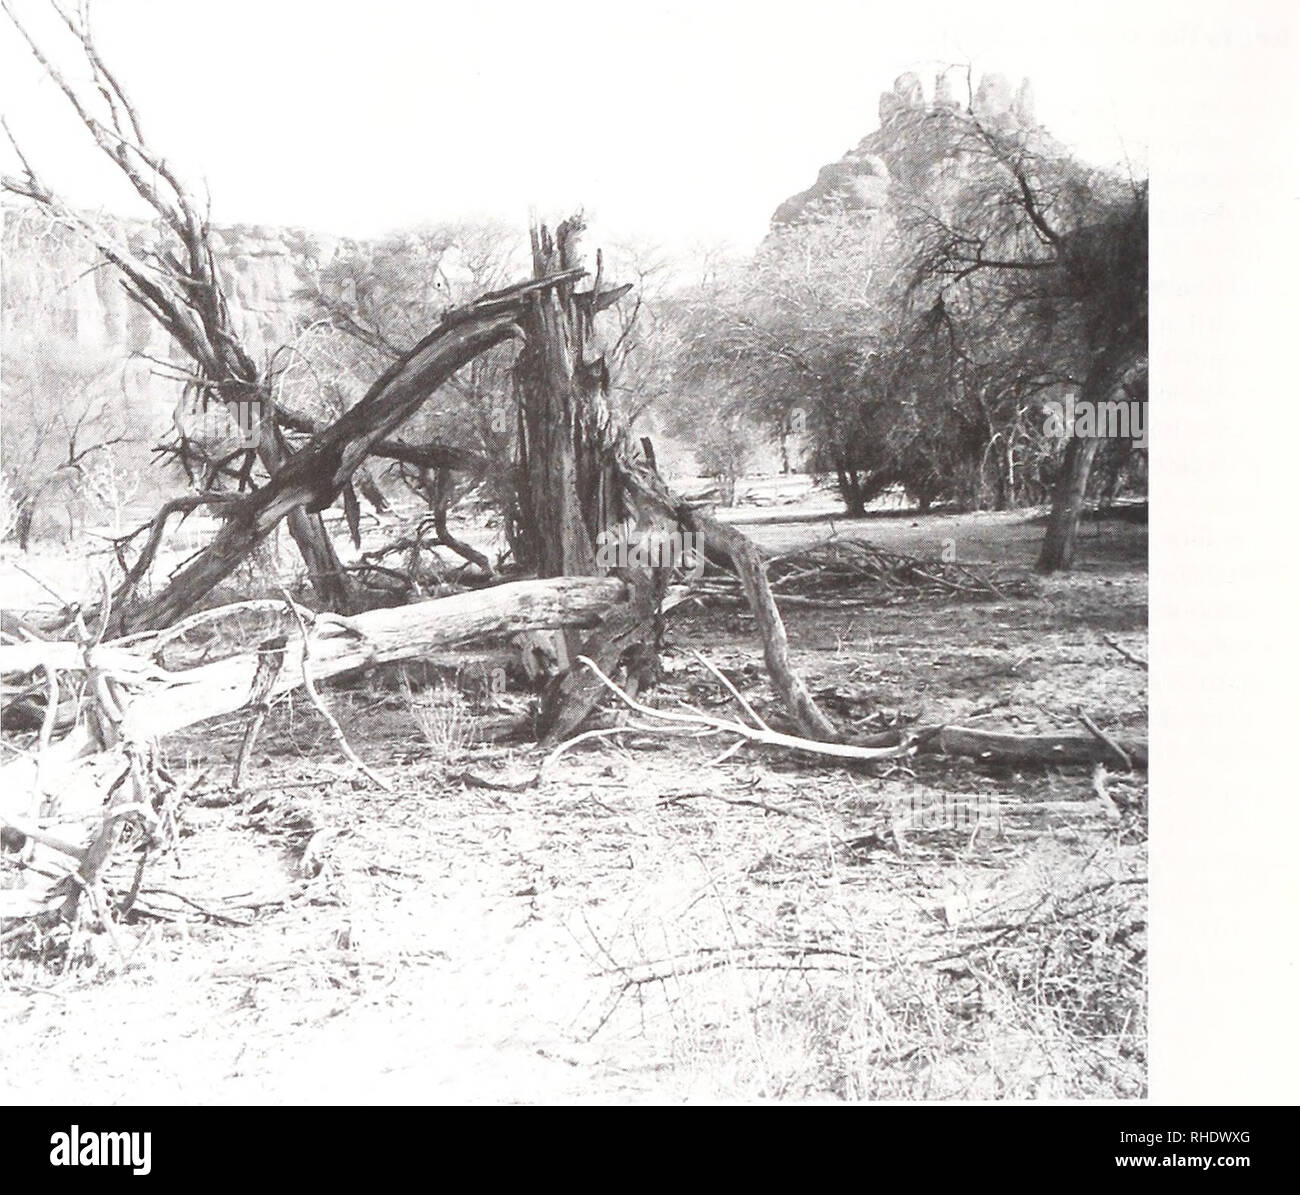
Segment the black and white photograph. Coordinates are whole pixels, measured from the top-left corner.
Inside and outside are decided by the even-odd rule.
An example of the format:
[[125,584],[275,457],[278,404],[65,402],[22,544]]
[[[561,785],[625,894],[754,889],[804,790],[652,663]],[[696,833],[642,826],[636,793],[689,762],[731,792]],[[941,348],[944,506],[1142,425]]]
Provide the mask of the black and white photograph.
[[[1267,370],[1292,339],[1297,45],[1283,4],[769,3],[306,4],[287,0],[1,0],[0,683],[0,1102],[36,1108],[244,1105],[1257,1105],[1295,1102],[1296,881],[1282,848],[1295,839],[1291,622],[1288,444],[1294,379]],[[1199,1118],[1132,1141],[1204,1169],[1250,1165],[1246,1120]],[[121,1148],[68,1118],[49,1162],[149,1171],[147,1136]],[[1271,258],[1250,249],[1278,204],[1292,219]]]

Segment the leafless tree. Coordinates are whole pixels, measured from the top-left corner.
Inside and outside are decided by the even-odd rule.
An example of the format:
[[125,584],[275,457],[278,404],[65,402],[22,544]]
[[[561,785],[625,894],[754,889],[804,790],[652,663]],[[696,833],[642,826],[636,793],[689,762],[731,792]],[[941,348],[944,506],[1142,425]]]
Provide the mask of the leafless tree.
[[[918,244],[915,282],[921,286],[939,285],[942,294],[967,282],[994,288],[981,299],[1074,345],[1074,367],[1063,370],[1077,377],[1082,400],[1104,403],[1145,360],[1147,349],[1147,183],[1087,169],[1033,129],[997,127],[970,113],[954,114],[958,150],[968,163],[953,191],[937,196],[914,197],[906,216]],[[1070,435],[1053,495],[1048,527],[1038,562],[1040,572],[1071,568],[1089,473],[1100,441],[1094,436]]]
[[[0,387],[5,414],[4,478],[15,511],[9,533],[25,552],[42,518],[53,517],[50,500],[62,494],[70,534],[73,528],[82,481],[103,455],[132,438],[122,412],[114,408],[112,397],[116,384],[114,363],[48,331],[37,339],[30,329],[7,321],[6,360]],[[6,286],[5,307],[26,301]],[[31,317],[30,306],[23,313]]]
[[[182,407],[204,411],[215,405],[238,410],[241,424],[254,412],[260,434],[216,459],[188,434],[185,420],[176,419],[178,436],[168,452],[186,467],[199,492],[185,506],[218,504],[226,514],[230,487],[244,492],[272,482],[304,443],[291,444],[290,436],[314,436],[326,427],[307,415],[277,410],[272,362],[259,363],[241,341],[221,283],[206,206],[200,204],[165,157],[147,141],[138,112],[94,41],[86,4],[75,8],[50,0],[50,8],[90,72],[89,85],[73,83],[5,0],[2,8],[95,143],[154,214],[158,237],[152,245],[126,238],[119,229],[71,206],[45,183],[7,124],[3,125],[21,169],[4,177],[3,189],[30,202],[89,241],[117,274],[128,296],[160,324],[191,364],[180,369],[168,362],[165,367],[185,383]],[[343,612],[353,607],[353,590],[321,518],[321,505],[311,501],[282,509],[320,601]],[[392,442],[382,437],[367,444],[368,453],[432,467],[457,468],[478,462],[476,454],[437,443]],[[342,500],[346,510],[356,509],[351,477],[359,460],[330,492],[330,500]],[[131,567],[125,587],[116,595],[118,607],[132,596],[141,570]]]
[[[87,238],[117,270],[127,294],[167,331],[173,341],[194,363],[186,387],[201,403],[241,404],[258,412],[271,410],[265,374],[241,342],[224,293],[210,240],[208,215],[165,157],[148,142],[139,114],[93,38],[87,5],[72,8],[53,0],[50,6],[74,41],[90,73],[90,86],[76,86],[39,44],[6,0],[3,10],[98,147],[158,218],[159,242],[151,249],[135,248],[106,224],[73,208],[44,183],[6,123],[5,130],[21,164],[22,174],[3,177],[3,190],[32,201]],[[324,600],[342,610],[350,607],[347,581],[320,515],[296,510],[289,514],[289,525],[313,583]],[[210,489],[216,476],[232,476],[243,489],[251,485],[255,460],[271,475],[284,463],[289,451],[273,419],[268,421],[269,434],[259,437],[257,447],[241,453],[242,460],[209,465],[202,489]],[[182,433],[176,456],[188,463],[194,458]]]

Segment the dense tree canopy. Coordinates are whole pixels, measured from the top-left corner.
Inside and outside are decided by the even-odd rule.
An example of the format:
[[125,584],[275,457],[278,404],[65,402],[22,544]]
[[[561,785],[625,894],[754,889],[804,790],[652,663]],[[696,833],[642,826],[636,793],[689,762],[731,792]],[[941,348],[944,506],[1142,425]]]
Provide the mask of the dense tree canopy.
[[[831,207],[777,226],[758,253],[709,287],[699,287],[681,304],[683,387],[709,387],[719,401],[708,404],[710,423],[721,411],[742,414],[776,438],[802,433],[812,469],[834,476],[849,512],[858,513],[886,489],[898,485],[923,508],[940,499],[967,508],[1041,502],[1066,473],[1077,474],[1076,452],[1051,434],[1043,405],[1068,393],[1113,388],[1144,369],[1146,306],[1146,184],[1085,167],[1035,126],[994,123],[948,106],[908,132],[906,169],[889,184],[887,203],[865,210]],[[1107,445],[1110,489],[1131,458],[1130,445]]]

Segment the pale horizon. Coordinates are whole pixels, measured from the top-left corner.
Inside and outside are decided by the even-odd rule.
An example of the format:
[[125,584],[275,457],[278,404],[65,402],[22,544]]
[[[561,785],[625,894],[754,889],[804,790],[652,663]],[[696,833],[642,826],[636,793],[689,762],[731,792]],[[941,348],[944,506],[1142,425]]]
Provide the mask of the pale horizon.
[[[919,13],[876,13],[864,5],[824,2],[803,6],[797,25],[772,6],[666,4],[640,10],[573,4],[561,68],[534,10],[520,4],[441,14],[384,0],[365,6],[314,5],[308,15],[292,4],[233,0],[215,18],[206,6],[119,0],[91,9],[102,51],[136,102],[148,137],[200,195],[207,184],[214,223],[295,226],[334,236],[367,237],[423,223],[492,218],[525,225],[531,210],[553,219],[581,207],[604,239],[655,243],[676,256],[721,244],[746,252],[765,235],[773,208],[814,181],[817,171],[878,127],[877,98],[906,70],[917,73],[929,93],[938,70],[956,63],[1034,85],[1038,116],[1047,129],[1092,164],[1146,167],[1151,66],[1169,32],[1116,4],[1125,37],[1098,11],[1046,20],[1030,6],[940,4]],[[0,36],[0,107],[37,170],[51,186],[77,204],[131,216],[133,196],[96,149],[7,20]],[[42,4],[17,0],[15,8],[60,62],[76,66],[65,31],[52,24]],[[4,170],[12,173],[17,161],[4,145]],[[534,65],[545,47],[553,62]]]

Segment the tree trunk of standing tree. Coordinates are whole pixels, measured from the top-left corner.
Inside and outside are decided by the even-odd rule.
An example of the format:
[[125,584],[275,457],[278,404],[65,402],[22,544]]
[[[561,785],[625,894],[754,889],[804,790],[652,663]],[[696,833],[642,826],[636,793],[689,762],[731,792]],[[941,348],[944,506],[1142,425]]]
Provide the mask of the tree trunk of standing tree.
[[[1014,473],[1013,440],[1008,436],[1000,447],[997,442],[1001,438],[1001,433],[994,433],[987,453],[992,456],[994,476],[994,490],[993,509],[1000,512],[1011,509],[1015,482]],[[983,470],[981,466],[980,475],[980,483],[982,488]]]
[[[534,296],[521,323],[526,337],[515,367],[515,383],[519,401],[519,437],[517,487],[520,514],[517,540],[526,566],[534,569],[539,578],[599,575],[606,570],[597,559],[600,535],[613,532],[628,513],[616,464],[620,452],[631,452],[621,425],[605,404],[610,379],[604,356],[596,348],[594,317],[629,290],[628,286],[601,293],[601,257],[597,251],[593,289],[579,293],[570,281]],[[649,588],[637,599],[635,617],[624,627],[603,629],[584,640],[573,630],[558,632],[555,655],[564,670],[579,652],[598,656],[612,668],[623,654],[646,642],[657,607]],[[553,738],[578,726],[599,695],[599,688],[581,669],[557,680],[542,703],[542,737]],[[582,220],[574,217],[559,224],[553,237],[544,225],[531,230],[535,278],[586,268],[581,249]]]
[[846,508],[846,514],[850,517],[861,517],[865,515],[865,499],[857,471],[837,463],[837,478],[839,491]]
[[[579,293],[571,281],[534,295],[522,322],[525,338],[514,372],[520,407],[520,439],[517,483],[520,508],[519,542],[525,557],[521,562],[542,577],[596,574],[596,536],[617,524],[624,514],[612,462],[618,436],[604,400],[610,379],[603,354],[592,355],[594,315],[613,303],[627,288],[600,294],[601,273],[599,253],[593,290]],[[576,217],[560,224],[554,236],[543,226],[532,229],[533,264],[536,279],[584,267],[580,243],[583,223]]]
[[[1044,573],[1067,570],[1073,566],[1078,529],[1092,465],[1100,442],[1095,435],[1078,436],[1072,427],[1064,429],[1069,439],[1062,470],[1056,482],[1047,530],[1037,564],[1037,571]],[[1109,399],[1126,370],[1131,367],[1145,349],[1145,334],[1141,342],[1124,343],[1104,352],[1095,360],[1082,389],[1080,401],[1092,403],[1094,412],[1100,403]]]
[[1082,512],[1088,479],[1099,442],[1094,436],[1080,436],[1071,434],[1061,472],[1056,484],[1048,526],[1037,565],[1038,572],[1046,573],[1070,569],[1073,565],[1078,528]]

